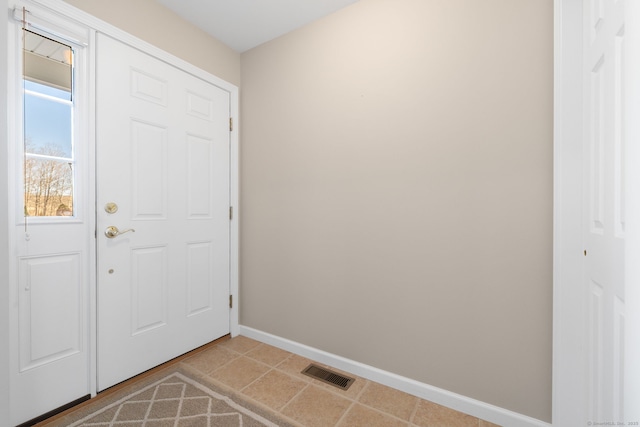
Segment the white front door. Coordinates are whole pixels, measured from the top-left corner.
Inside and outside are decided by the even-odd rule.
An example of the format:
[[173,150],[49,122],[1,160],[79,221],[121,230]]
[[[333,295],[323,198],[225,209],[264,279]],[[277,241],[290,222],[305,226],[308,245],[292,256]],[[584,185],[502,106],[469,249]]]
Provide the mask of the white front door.
[[230,96],[228,92],[100,33],[97,39],[97,169],[98,390],[102,390],[197,347],[229,333],[229,202]]
[[584,202],[584,248],[585,276],[584,291],[587,295],[587,324],[588,408],[587,421],[595,423],[624,421],[623,403],[624,393],[624,333],[625,301],[624,290],[625,186],[624,157],[625,153],[624,114],[625,81],[624,76],[624,34],[625,30],[624,1],[608,0],[593,0],[585,3],[583,41],[585,46],[583,67],[584,101]]

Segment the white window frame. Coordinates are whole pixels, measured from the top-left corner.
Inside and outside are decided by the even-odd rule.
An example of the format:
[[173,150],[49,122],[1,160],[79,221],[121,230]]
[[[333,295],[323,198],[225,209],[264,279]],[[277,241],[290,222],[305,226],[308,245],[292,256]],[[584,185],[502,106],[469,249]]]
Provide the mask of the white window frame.
[[[88,179],[89,161],[93,142],[90,137],[91,117],[89,84],[90,76],[88,40],[91,36],[87,28],[26,2],[15,2],[13,11],[14,25],[10,30],[9,51],[9,63],[16,65],[9,70],[8,102],[15,107],[9,111],[8,149],[10,162],[9,167],[9,199],[14,201],[15,207],[12,211],[15,225],[28,225],[62,223],[78,223],[90,220],[90,183]],[[24,144],[23,89],[22,32],[23,6],[26,10],[26,29],[70,46],[74,49],[73,108],[72,120],[73,132],[73,185],[74,211],[73,216],[24,217],[24,161]]]

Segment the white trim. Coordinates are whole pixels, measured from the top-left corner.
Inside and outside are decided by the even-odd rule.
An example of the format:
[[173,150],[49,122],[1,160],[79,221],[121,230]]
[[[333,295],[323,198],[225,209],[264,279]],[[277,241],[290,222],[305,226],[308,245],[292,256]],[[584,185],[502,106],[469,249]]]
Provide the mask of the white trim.
[[[0,286],[0,342],[4,344],[0,346],[0,427],[6,427],[10,425],[9,417],[10,405],[9,401],[10,395],[10,348],[6,343],[10,343],[10,308],[11,304],[9,288],[5,283],[9,283],[10,253],[10,236],[9,231],[12,225],[10,221],[7,206],[8,196],[8,169],[9,163],[8,142],[8,125],[9,115],[7,99],[9,59],[8,54],[9,41],[7,36],[10,32],[8,19],[0,19],[0,35],[5,36],[5,42],[0,42],[0,99],[6,99],[0,107],[0,203],[3,207],[0,211],[0,283],[6,285]],[[7,10],[8,2],[2,0],[0,4],[3,10]]]
[[512,427],[551,427],[548,423],[461,395],[423,383],[349,359],[255,329],[240,324],[239,329],[240,335],[259,341],[349,373],[399,390],[418,397],[482,419],[497,424]]
[[[97,246],[94,233],[93,242],[90,246],[89,256],[91,283],[88,296],[89,300],[88,326],[90,331],[88,343],[89,350],[89,389],[92,397],[97,396],[97,308]],[[95,30],[89,30],[89,43],[85,57],[87,61],[87,79],[86,83],[88,99],[88,138],[89,152],[87,158],[88,164],[96,171],[96,48],[96,34]],[[96,173],[88,173],[89,181],[87,185],[91,188],[92,206],[96,207]],[[91,229],[97,230],[97,220],[96,209],[94,208],[90,219],[91,223]]]
[[[6,80],[3,82],[7,88],[5,103],[7,110],[7,126],[6,143],[3,149],[6,160],[6,187],[2,195],[7,197],[1,201],[6,205],[4,210],[8,220],[6,232],[7,238],[7,245],[9,250],[7,259],[8,265],[6,272],[8,277],[7,286],[3,286],[8,296],[5,315],[8,320],[9,338],[6,343],[17,343],[17,335],[15,329],[12,308],[18,305],[13,288],[8,284],[16,283],[17,279],[15,257],[17,252],[15,240],[15,211],[9,207],[14,206],[15,194],[15,177],[16,173],[15,156],[15,146],[8,141],[15,141],[22,136],[17,134],[18,130],[16,125],[18,118],[14,102],[18,96],[17,91],[18,77],[15,65],[15,57],[11,56],[15,53],[17,43],[15,26],[7,20],[7,69]],[[13,367],[17,365],[14,361],[16,356],[12,345],[3,346],[8,349],[8,364],[1,367],[6,371],[8,379],[7,384],[9,403],[8,410],[0,421],[0,425],[11,425],[11,396],[13,376]]]
[[[84,25],[77,25],[77,23],[70,23],[65,16],[54,11],[30,8],[29,3],[24,1],[15,3],[20,6],[13,7],[13,16],[14,20],[21,22],[23,18],[22,13],[22,7],[24,6],[26,10],[26,27],[40,33],[47,34],[64,41],[79,46],[86,47],[88,38],[88,28]],[[64,27],[60,27],[54,23],[64,21]]]
[[640,3],[636,0],[628,0],[625,4],[625,71],[625,115],[627,119],[625,128],[626,150],[626,198],[625,281],[625,356],[624,420],[629,424],[640,421],[640,350],[640,264],[638,260],[640,256],[640,188],[637,184],[640,180],[640,170],[637,166],[640,161],[640,147],[637,143],[640,139],[640,125],[637,118],[640,113],[640,82],[638,78],[640,68]]
[[586,311],[582,288],[583,260],[582,249],[582,119],[582,0],[555,0],[554,23],[554,216],[553,304],[552,421],[554,426],[586,425],[587,410],[586,405],[586,364],[583,353],[586,346],[585,315]]
[[239,195],[239,163],[240,159],[239,154],[239,106],[238,93],[236,89],[235,94],[231,96],[230,110],[230,115],[233,122],[233,131],[231,132],[230,163],[230,203],[233,210],[233,216],[230,225],[230,290],[230,294],[233,299],[233,305],[230,311],[230,333],[232,337],[239,335],[239,261],[240,252],[239,245],[239,220],[240,216]]

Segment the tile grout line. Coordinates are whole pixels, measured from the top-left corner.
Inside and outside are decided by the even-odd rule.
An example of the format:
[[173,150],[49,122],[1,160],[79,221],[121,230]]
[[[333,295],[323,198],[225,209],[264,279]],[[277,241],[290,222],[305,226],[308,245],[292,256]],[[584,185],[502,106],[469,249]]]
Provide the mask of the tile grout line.
[[413,422],[417,413],[419,405],[420,405],[422,399],[418,398],[417,399],[411,414],[409,418],[409,426],[414,425],[414,423]]
[[345,411],[337,421],[334,427],[338,427],[340,424],[346,417],[349,412],[357,403],[355,400],[353,401],[352,401],[348,408]]
[[254,361],[262,364],[267,366],[272,369],[275,369],[280,365],[293,356],[293,353],[287,352],[289,355],[283,359],[273,365],[270,364],[254,357],[249,355],[251,351],[245,354],[244,355],[244,356]]
[[[370,389],[371,384],[371,382],[370,380],[366,380],[365,379],[366,382],[362,389],[357,394],[354,400],[360,403],[361,403],[360,400],[362,396],[369,387]],[[365,380],[363,378],[361,378],[361,379]]]
[[236,350],[238,349],[230,348],[232,344],[230,344],[232,340],[228,340],[219,344],[219,346],[226,349],[227,350],[237,353],[241,355],[244,355],[253,350],[261,346],[268,346],[268,344],[262,343],[258,341],[253,340],[256,344],[244,351]]
[[[261,345],[252,348],[244,353],[241,353],[233,349],[225,348],[225,350],[232,352],[238,355],[234,358],[210,372],[208,373],[201,371],[199,371],[210,377],[216,372],[226,367],[235,361],[244,357],[248,360],[264,366],[268,368],[266,372],[255,379],[248,384],[243,387],[239,389],[231,388],[235,390],[240,393],[247,387],[265,375],[271,370],[275,367],[247,355],[249,352]],[[260,344],[265,345],[267,344]]]
[[283,415],[283,410],[293,401],[298,397],[307,389],[312,385],[310,383],[306,383],[304,387],[297,393],[287,402],[278,410],[278,414],[279,413]]
[[287,352],[289,355],[274,365],[271,365],[267,363],[257,359],[249,355],[248,354],[254,350],[261,347],[267,347],[268,345],[264,343],[260,345],[253,348],[242,355],[248,359],[257,363],[265,366],[269,368],[267,371],[237,391],[245,395],[244,390],[274,370],[281,372],[280,370],[277,370],[277,366],[283,363],[287,360],[292,357],[293,353]]
[[212,370],[207,372],[202,370],[188,362],[189,360],[194,358],[198,356],[202,356],[207,350],[204,350],[179,362],[187,365],[192,367],[203,374],[209,376],[218,370],[225,367],[243,355],[233,350],[224,347],[220,347],[220,345],[217,345],[211,348],[223,349],[223,350],[233,354],[238,354],[228,361],[219,366]]
[[244,390],[264,377],[270,372],[274,369],[271,366],[271,368],[266,371],[266,372],[259,376],[249,383],[243,387],[239,389],[238,388],[238,392],[244,395],[245,395]]
[[417,403],[409,417],[409,419],[403,419],[389,412],[373,406],[362,402],[360,399],[364,393],[365,389],[369,388],[370,384],[375,383],[372,381],[368,381],[367,385],[358,393],[357,400],[354,402],[364,407],[399,421],[405,423],[409,426],[414,413],[417,409],[417,405],[420,399],[416,398]]
[[406,423],[408,427],[411,423],[411,422],[405,419],[403,419],[395,415],[377,408],[364,404],[360,402],[356,402],[364,407],[372,410],[380,414],[382,414],[388,417],[399,421],[403,423]]
[[357,393],[349,407],[338,421],[338,423],[336,423],[336,427],[337,427],[342,420],[346,417],[349,412],[354,406],[358,404],[362,404],[360,401],[360,399],[364,393],[366,389],[370,387],[371,382],[367,380],[366,381],[366,382],[362,389]]
[[[279,367],[284,364],[286,362],[292,359],[294,359],[294,357],[302,357],[297,355],[293,353],[290,353],[289,356],[273,367],[280,372],[285,373],[291,375],[291,374],[282,368]],[[303,358],[306,360],[312,361],[309,359]],[[307,380],[305,377],[305,381],[308,382]]]
[[[310,384],[312,383],[311,378],[301,377],[299,377],[292,373],[276,366],[276,367],[273,368],[280,373],[285,374],[299,381],[301,381],[305,383],[306,384]],[[284,362],[285,361],[281,362],[284,363]]]

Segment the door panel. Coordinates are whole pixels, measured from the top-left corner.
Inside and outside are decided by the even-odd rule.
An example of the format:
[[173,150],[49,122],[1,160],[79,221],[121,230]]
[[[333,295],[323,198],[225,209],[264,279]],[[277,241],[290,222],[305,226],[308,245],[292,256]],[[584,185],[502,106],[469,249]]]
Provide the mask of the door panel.
[[160,125],[139,122],[132,119],[130,123],[131,133],[131,165],[132,169],[131,184],[134,219],[166,219],[167,193],[166,182],[167,172],[167,130]]
[[[146,54],[100,34],[98,38],[97,120],[98,322],[98,386],[101,390],[229,333],[229,143],[229,92],[192,76]],[[123,234],[110,238],[103,233],[108,226],[117,226]],[[110,213],[104,206],[114,202],[119,209]]]
[[[19,275],[19,286],[26,291],[20,301],[21,324],[20,333],[21,352],[20,371],[25,371],[81,352],[82,324],[82,288],[80,254],[70,254],[22,258],[20,262]],[[52,301],[58,301],[54,310]]]
[[166,246],[131,249],[132,278],[137,279],[131,281],[131,332],[133,336],[167,325],[167,275],[166,267],[167,263],[167,250]]

